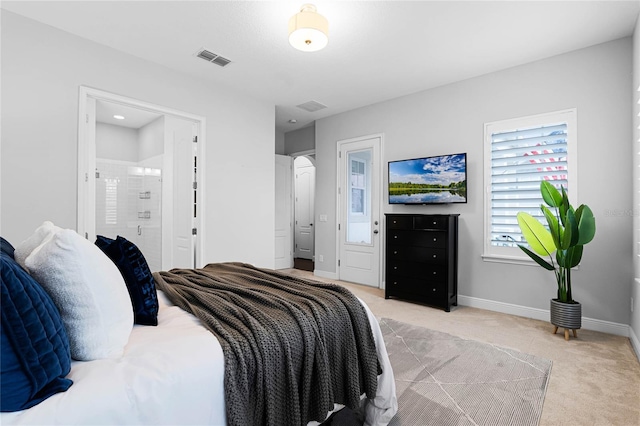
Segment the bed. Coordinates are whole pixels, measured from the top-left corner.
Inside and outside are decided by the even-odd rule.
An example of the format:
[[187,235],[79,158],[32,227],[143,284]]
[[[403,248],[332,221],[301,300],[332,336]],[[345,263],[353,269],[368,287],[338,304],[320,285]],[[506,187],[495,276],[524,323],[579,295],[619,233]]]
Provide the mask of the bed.
[[[193,275],[201,278],[203,274],[224,274],[228,269],[248,271],[250,276],[273,277],[272,282],[286,282],[288,275],[237,263],[209,265],[201,270],[176,270],[153,275],[156,281],[155,297],[157,302],[156,326],[136,324],[129,331],[120,355],[110,355],[86,361],[72,360],[64,379],[74,382],[66,391],[56,392],[30,408],[0,414],[1,425],[54,424],[76,425],[99,424],[182,424],[215,425],[238,424],[249,419],[248,425],[256,422],[251,413],[238,414],[238,409],[228,406],[224,372],[229,372],[228,343],[216,335],[210,324],[216,316],[210,309],[201,319],[186,311],[202,309],[196,299],[202,298],[189,290],[181,293],[174,288],[180,287],[176,282]],[[377,366],[374,385],[358,395],[358,402],[365,414],[365,424],[383,425],[389,422],[397,410],[393,374],[378,323],[366,304],[352,295],[364,315],[373,340]],[[277,424],[278,419],[307,418],[302,424],[317,425],[333,411],[341,409],[344,401],[354,409],[353,399],[334,389],[332,405],[322,416],[274,417],[273,410],[289,413],[291,407],[278,407],[264,403],[257,408],[264,411],[264,423]],[[315,373],[310,370],[313,379],[307,383],[307,390],[301,383],[298,398],[302,407],[298,411],[309,412],[324,406],[316,403],[319,389],[327,385],[316,381]],[[301,278],[291,276],[291,285],[300,293],[305,285],[317,288],[335,285],[311,281],[305,283]],[[66,237],[79,247],[71,251],[99,253],[68,232]],[[53,228],[53,235],[44,236],[48,244],[59,239],[60,230]],[[359,372],[360,390],[367,388],[364,369]],[[326,347],[328,353],[339,353],[339,348]],[[292,370],[309,369],[304,362]],[[250,398],[248,407],[254,411],[256,402]],[[92,281],[98,280],[97,275],[108,275],[101,268]],[[290,395],[274,401],[281,405]],[[60,264],[60,259],[53,255],[55,264]],[[255,373],[255,369],[249,368],[244,372]],[[313,351],[322,351],[318,345]],[[33,270],[30,275],[39,276]],[[132,296],[134,312],[136,307]]]

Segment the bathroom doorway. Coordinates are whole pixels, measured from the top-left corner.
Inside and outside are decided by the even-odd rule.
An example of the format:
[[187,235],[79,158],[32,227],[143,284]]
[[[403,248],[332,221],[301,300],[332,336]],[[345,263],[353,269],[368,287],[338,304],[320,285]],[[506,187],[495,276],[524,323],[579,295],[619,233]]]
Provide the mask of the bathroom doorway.
[[203,182],[202,153],[204,118],[81,86],[80,100],[79,145],[78,232],[92,242],[98,234],[113,238],[119,235],[135,243],[143,253],[152,271],[167,270],[173,268],[192,268],[202,264],[202,240],[198,232],[201,227]]

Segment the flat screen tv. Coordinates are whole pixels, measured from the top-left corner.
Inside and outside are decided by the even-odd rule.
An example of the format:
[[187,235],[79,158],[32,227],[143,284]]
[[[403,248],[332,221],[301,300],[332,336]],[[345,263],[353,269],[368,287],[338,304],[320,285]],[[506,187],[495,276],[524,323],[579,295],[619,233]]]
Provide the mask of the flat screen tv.
[[421,205],[432,204],[467,203],[467,180],[466,153],[459,154],[443,155],[395,161],[388,162],[389,194],[389,204],[417,204]]

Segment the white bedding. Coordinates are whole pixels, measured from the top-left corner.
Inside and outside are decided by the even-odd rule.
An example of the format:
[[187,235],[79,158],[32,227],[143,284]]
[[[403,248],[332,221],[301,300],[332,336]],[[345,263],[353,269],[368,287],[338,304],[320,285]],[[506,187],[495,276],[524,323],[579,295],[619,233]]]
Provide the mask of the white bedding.
[[[69,377],[75,382],[67,392],[59,393],[30,409],[13,413],[1,413],[0,421],[4,425],[225,425],[226,421],[223,389],[224,369],[223,352],[218,342],[209,331],[202,326],[197,318],[170,304],[162,292],[157,291],[160,307],[157,327],[135,326],[132,332],[123,357],[119,359],[106,359],[86,362],[73,361]],[[368,307],[363,303],[369,316],[383,372],[378,378],[378,396],[365,407],[366,423],[370,425],[386,425],[397,411],[394,377],[378,323]]]

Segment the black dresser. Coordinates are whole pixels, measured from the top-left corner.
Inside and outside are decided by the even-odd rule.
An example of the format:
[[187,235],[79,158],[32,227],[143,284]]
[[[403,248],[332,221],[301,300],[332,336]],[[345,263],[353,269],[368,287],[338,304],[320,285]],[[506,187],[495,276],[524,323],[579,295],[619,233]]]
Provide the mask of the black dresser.
[[386,214],[386,281],[385,298],[395,297],[440,307],[449,313],[451,305],[457,306],[457,266],[458,214],[444,215],[400,214]]

